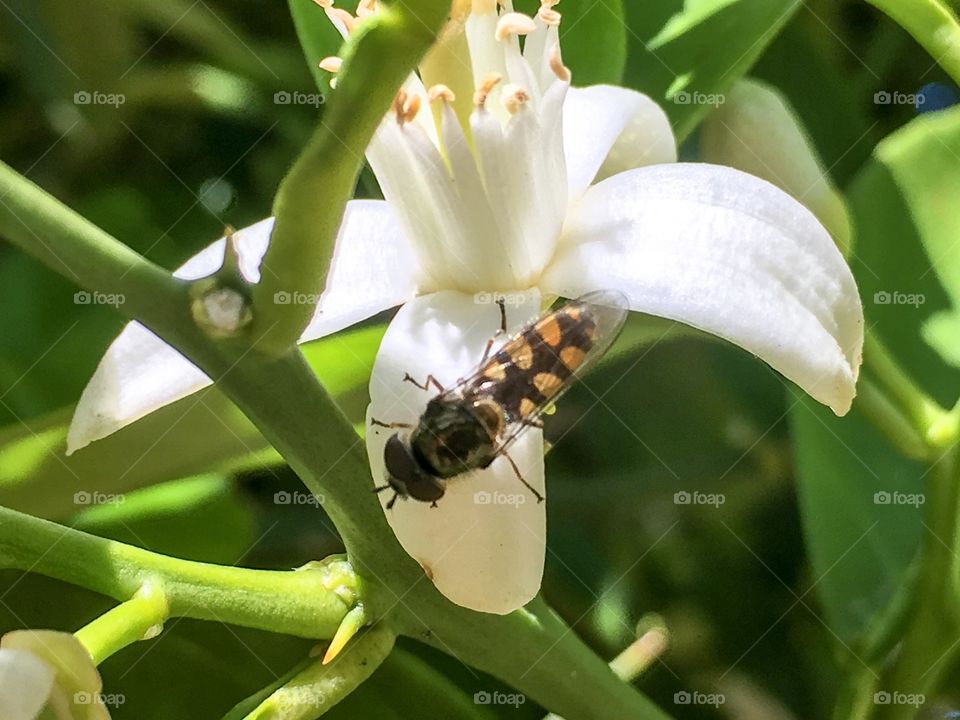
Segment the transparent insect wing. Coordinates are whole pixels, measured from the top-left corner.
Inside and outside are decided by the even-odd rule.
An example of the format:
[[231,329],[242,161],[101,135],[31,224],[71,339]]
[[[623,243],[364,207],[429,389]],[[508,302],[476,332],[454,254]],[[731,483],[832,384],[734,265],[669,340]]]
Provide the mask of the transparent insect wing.
[[584,294],[569,303],[580,305],[593,317],[596,324],[596,332],[594,342],[586,357],[573,373],[574,379],[578,379],[600,361],[616,340],[626,321],[629,311],[629,301],[624,294],[616,290],[599,290]]

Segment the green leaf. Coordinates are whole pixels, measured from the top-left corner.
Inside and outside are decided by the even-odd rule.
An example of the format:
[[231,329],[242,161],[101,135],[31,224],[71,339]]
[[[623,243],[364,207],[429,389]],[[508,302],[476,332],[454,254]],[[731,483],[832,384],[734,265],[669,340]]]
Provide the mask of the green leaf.
[[[0,431],[0,505],[48,518],[64,517],[78,510],[74,497],[79,492],[115,494],[169,480],[215,471],[232,472],[280,462],[280,458],[253,425],[217,388],[208,388],[159,410],[68,457],[64,455],[65,439],[73,408],[65,408],[46,417],[12,425]],[[303,346],[304,354],[319,379],[352,419],[362,418],[367,403],[366,384],[385,326],[378,325],[338,334]]]
[[628,3],[627,18],[630,27],[637,30],[628,37],[629,49],[626,79],[628,85],[641,90],[663,104],[679,141],[685,139],[706,113],[722,101],[722,93],[747,72],[768,45],[802,4],[797,0],[688,0],[680,10],[674,10],[678,3],[666,0]]
[[[849,187],[848,195],[857,234],[857,255],[854,268],[864,301],[867,324],[928,393],[942,405],[951,406],[960,392],[960,358],[956,349],[960,344],[960,322],[956,319],[960,295],[960,247],[955,243],[960,231],[960,219],[953,210],[960,188],[960,171],[954,153],[960,153],[960,110],[953,109],[918,117],[879,144],[873,156]],[[868,356],[864,371],[871,370]]]
[[[254,545],[259,533],[252,508],[235,490],[234,484],[224,477],[205,475],[160,484],[111,498],[102,496],[105,502],[90,505],[80,511],[72,522],[74,528],[106,538],[149,548],[157,552],[192,560],[225,564],[235,563]],[[209,533],[210,527],[217,527],[217,533]]]
[[951,76],[955,82],[960,83],[960,55],[957,50],[960,39],[960,25],[954,12],[944,3],[939,0],[867,0],[872,4],[890,16],[912,35]]
[[[853,413],[840,419],[805,396],[790,409],[799,497],[808,551],[812,567],[812,583],[822,603],[828,625],[846,643],[860,636],[876,613],[888,604],[904,581],[907,568],[919,545],[923,528],[924,504],[917,504],[924,489],[924,466],[899,455],[860,415],[855,403]],[[904,502],[914,495],[917,503]]]
[[[336,29],[327,19],[322,10],[311,0],[289,0],[289,9],[303,52],[307,64],[319,89],[329,93],[331,74],[318,68],[319,61],[327,56],[338,55],[343,41]],[[343,8],[352,12],[355,8],[356,2],[342,3]]]

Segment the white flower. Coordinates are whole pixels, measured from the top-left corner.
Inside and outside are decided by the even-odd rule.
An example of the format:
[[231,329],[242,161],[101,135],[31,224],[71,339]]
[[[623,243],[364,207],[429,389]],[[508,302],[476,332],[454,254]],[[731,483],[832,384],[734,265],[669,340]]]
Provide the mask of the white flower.
[[[627,295],[632,309],[679,321],[720,336],[757,355],[840,415],[848,410],[854,396],[863,336],[862,310],[853,277],[827,232],[807,209],[767,181],[718,165],[676,163],[676,148],[666,116],[647,96],[614,86],[572,88],[557,47],[559,15],[547,1],[533,20],[489,0],[476,0],[464,28],[474,86],[472,111],[457,117],[453,91],[442,84],[426,90],[417,76],[411,76],[369,147],[368,156],[386,200],[349,202],[322,299],[302,341],[321,337],[388,308],[404,304],[385,334],[372,374],[369,416],[389,422],[415,422],[431,394],[401,380],[407,372],[421,383],[430,373],[447,386],[474,367],[500,321],[496,305],[475,302],[475,294],[499,290],[519,300],[507,307],[511,330],[539,312],[543,298],[574,297],[593,289],[616,289]],[[539,589],[545,552],[545,511],[520,484],[505,458],[483,471],[451,481],[437,508],[411,500],[399,501],[387,516],[400,541],[447,597],[460,605],[488,612],[507,613],[531,599]],[[131,323],[109,350],[81,399],[68,439],[71,451],[209,383],[205,375],[135,322]],[[531,428],[510,452],[528,482],[545,495],[542,432]],[[272,225],[268,219],[237,234],[247,277],[255,281]],[[198,278],[216,270],[223,253],[223,240],[192,258],[177,275]],[[366,442],[376,485],[384,482],[383,446],[390,433],[370,430]],[[340,10],[327,10],[345,32],[357,22]],[[478,504],[477,492],[491,493],[491,502]],[[517,35],[526,34],[522,52]]]
[[49,630],[17,630],[5,634],[0,640],[0,716],[5,720],[35,720],[42,717],[57,720],[109,720],[110,715],[104,703],[101,678],[87,650],[73,634]]
[[29,651],[16,649],[0,649],[0,707],[3,711],[3,717],[12,720],[35,720],[46,705],[54,686],[55,672],[53,668]]

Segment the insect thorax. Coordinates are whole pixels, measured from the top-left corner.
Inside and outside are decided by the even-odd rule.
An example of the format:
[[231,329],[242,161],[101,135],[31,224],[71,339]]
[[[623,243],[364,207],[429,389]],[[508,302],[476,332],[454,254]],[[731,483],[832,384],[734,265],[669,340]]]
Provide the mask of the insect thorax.
[[496,456],[497,437],[503,426],[503,412],[494,402],[481,398],[470,399],[456,398],[445,400],[434,398],[429,403],[411,437],[411,443],[416,454],[427,463],[437,477],[448,478],[489,465]]

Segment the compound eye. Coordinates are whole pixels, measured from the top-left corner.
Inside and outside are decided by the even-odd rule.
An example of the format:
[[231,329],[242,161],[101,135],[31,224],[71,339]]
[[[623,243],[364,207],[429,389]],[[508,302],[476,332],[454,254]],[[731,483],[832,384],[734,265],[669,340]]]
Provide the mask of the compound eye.
[[395,491],[402,496],[407,496],[409,492],[408,488],[418,472],[414,459],[397,433],[387,440],[384,449],[384,458],[385,466],[389,476],[388,481]]
[[400,495],[404,497],[411,497],[422,502],[431,502],[437,500],[443,496],[444,490],[440,481],[424,471],[416,461],[410,448],[397,434],[387,440],[384,451],[385,465],[389,475],[388,481],[392,488]]

